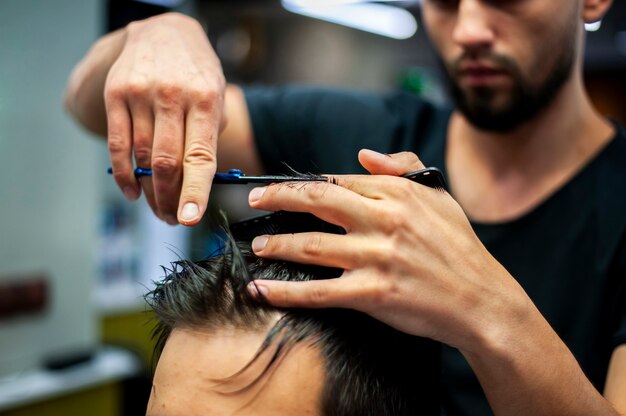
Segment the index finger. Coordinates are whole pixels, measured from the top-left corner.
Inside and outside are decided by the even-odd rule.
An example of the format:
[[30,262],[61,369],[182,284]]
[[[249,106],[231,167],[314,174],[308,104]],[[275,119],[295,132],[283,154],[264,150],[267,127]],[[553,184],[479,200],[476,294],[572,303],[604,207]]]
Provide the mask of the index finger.
[[354,294],[357,289],[352,279],[340,278],[305,281],[301,282],[268,280],[257,279],[248,284],[247,289],[250,295],[256,299],[266,301],[276,307],[317,308],[349,308],[353,307]]
[[381,175],[327,175],[329,178],[329,182],[369,199],[379,200],[384,199],[393,193],[394,189],[402,184],[406,185],[405,179],[397,176]]
[[186,122],[185,145],[183,164],[183,181],[177,219],[184,225],[192,225],[198,222],[206,210],[213,177],[216,171],[216,152],[220,121],[215,119],[214,111],[210,112],[193,106],[188,113]]

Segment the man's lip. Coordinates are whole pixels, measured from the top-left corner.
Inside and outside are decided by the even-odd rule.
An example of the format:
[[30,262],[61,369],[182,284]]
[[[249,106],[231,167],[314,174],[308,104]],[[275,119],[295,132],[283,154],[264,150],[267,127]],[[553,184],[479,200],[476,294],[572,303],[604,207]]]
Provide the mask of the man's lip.
[[480,64],[462,64],[457,71],[461,75],[492,75],[505,74],[506,71],[496,66]]
[[469,68],[465,68],[457,73],[461,82],[470,86],[485,86],[492,85],[503,82],[508,77],[508,72],[498,68],[479,66]]

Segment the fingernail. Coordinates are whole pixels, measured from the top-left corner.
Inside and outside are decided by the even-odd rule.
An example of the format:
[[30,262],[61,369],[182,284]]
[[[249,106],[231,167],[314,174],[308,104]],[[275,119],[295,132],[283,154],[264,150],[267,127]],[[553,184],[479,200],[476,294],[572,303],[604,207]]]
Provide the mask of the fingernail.
[[197,204],[193,203],[186,203],[183,207],[183,208],[180,214],[181,219],[186,222],[189,222],[194,220],[197,219],[199,212],[199,208]]
[[123,192],[126,198],[133,200],[138,198],[138,194],[136,189],[132,187],[128,186],[128,187],[123,188]]
[[254,282],[250,282],[247,286],[248,293],[254,298],[265,297],[267,297],[268,293],[268,288],[264,286],[258,284]]
[[257,187],[253,189],[252,189],[249,194],[249,203],[253,203],[261,199],[267,188],[268,187]]
[[368,153],[370,157],[377,158],[385,158],[386,156],[385,154],[369,149],[363,149],[361,150],[365,153]]
[[253,239],[252,244],[252,248],[254,252],[258,252],[263,250],[267,244],[268,240],[269,239],[267,235],[263,235],[257,237]]

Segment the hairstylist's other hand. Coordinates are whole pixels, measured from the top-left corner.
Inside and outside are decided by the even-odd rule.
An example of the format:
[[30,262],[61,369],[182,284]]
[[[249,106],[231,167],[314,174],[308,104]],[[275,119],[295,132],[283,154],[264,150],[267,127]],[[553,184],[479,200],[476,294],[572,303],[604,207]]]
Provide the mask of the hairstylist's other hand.
[[377,175],[335,176],[335,183],[308,183],[304,185],[277,184],[253,190],[250,197],[251,206],[259,209],[310,212],[327,221],[341,226],[348,231],[346,235],[311,233],[257,237],[253,243],[254,252],[261,257],[284,259],[302,263],[344,268],[342,278],[308,282],[281,282],[257,280],[249,287],[253,294],[257,291],[269,302],[278,306],[305,307],[342,307],[360,310],[404,332],[432,338],[460,348],[474,349],[482,330],[492,330],[528,306],[527,296],[512,277],[487,251],[477,238],[461,208],[449,194],[414,183],[397,175],[425,167],[413,153],[402,153],[389,156],[363,150],[358,156],[362,165]]
[[[86,114],[93,108],[98,113],[97,96],[101,102],[103,88],[106,113],[106,132],[113,171],[116,182],[127,198],[133,200],[139,198],[142,188],[149,204],[156,215],[170,224],[181,223],[190,225],[198,222],[206,209],[212,178],[216,169],[216,153],[217,139],[223,124],[225,81],[220,63],[199,23],[188,16],[171,13],[132,23],[98,42],[76,68],[71,76],[66,95],[66,106],[90,130],[100,132],[102,112],[97,117]],[[152,169],[153,177],[143,177],[139,183],[133,174],[133,157],[137,167]]]

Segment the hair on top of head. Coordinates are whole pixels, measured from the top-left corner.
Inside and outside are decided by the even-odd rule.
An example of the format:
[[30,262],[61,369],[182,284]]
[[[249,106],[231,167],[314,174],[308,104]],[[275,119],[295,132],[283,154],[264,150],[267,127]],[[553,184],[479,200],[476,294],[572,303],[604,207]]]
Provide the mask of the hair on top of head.
[[[434,415],[439,413],[439,401],[440,345],[433,341],[404,334],[360,312],[338,309],[283,309],[284,316],[271,328],[252,362],[271,345],[276,345],[274,355],[261,377],[273,365],[279,365],[280,357],[288,352],[295,344],[306,341],[319,347],[325,365],[326,379],[321,403],[324,415]],[[252,329],[267,325],[270,314],[278,309],[251,298],[245,286],[255,278],[278,280],[303,281],[324,278],[326,268],[258,258],[251,252],[249,244],[236,243],[226,228],[223,251],[204,260],[196,262],[184,260],[173,263],[168,275],[145,297],[158,319],[153,333],[156,339],[155,356],[160,354],[173,328],[218,328],[224,326]]]

